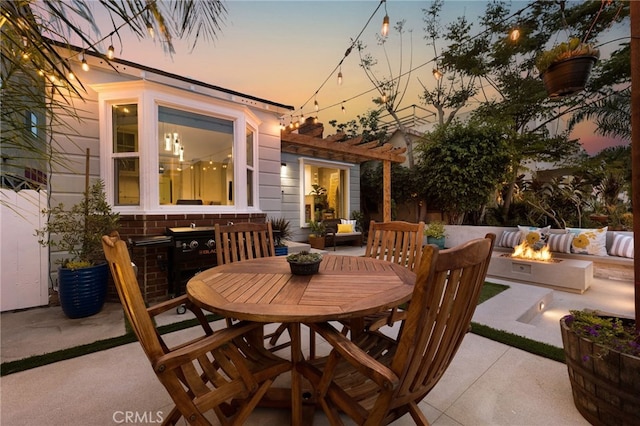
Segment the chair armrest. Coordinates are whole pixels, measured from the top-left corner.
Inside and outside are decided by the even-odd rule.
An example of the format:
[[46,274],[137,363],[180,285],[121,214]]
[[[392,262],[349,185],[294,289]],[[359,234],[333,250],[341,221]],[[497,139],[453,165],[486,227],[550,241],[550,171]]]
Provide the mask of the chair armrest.
[[307,324],[310,328],[321,335],[333,348],[338,353],[347,361],[363,374],[368,377],[384,389],[390,389],[396,386],[399,382],[399,378],[393,371],[370,356],[353,342],[329,324],[325,323],[313,323]]
[[176,308],[184,304],[191,304],[186,294],[178,297],[159,303],[147,308],[149,315],[153,317],[158,315],[171,309]]
[[264,324],[243,321],[232,326],[215,332],[213,335],[207,336],[185,346],[180,347],[160,357],[153,363],[153,367],[156,372],[161,373],[168,369],[174,369],[193,361],[199,357],[226,344],[234,339],[238,338],[258,328],[262,328]]

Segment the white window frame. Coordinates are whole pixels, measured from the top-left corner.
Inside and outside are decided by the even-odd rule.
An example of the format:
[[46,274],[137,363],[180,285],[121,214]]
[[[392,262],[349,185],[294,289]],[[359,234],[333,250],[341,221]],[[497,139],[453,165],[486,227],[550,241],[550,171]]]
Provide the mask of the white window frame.
[[349,163],[331,161],[305,157],[301,157],[298,159],[299,163],[299,182],[300,196],[299,200],[300,208],[299,213],[300,223],[302,228],[308,228],[310,223],[305,220],[305,196],[309,194],[305,194],[305,165],[311,165],[321,167],[333,168],[343,170],[345,177],[345,186],[346,190],[344,196],[347,205],[345,214],[347,218],[350,217],[351,211],[351,202],[350,198],[351,194],[350,172],[354,165]]
[[[129,82],[125,83],[98,85],[93,88],[99,93],[100,139],[100,154],[101,176],[105,183],[105,189],[109,203],[114,205],[114,174],[112,140],[112,122],[111,109],[114,104],[136,103],[138,107],[138,151],[140,167],[140,205],[128,206],[114,206],[114,210],[121,213],[141,214],[201,213],[253,213],[259,211],[259,188],[258,184],[259,166],[259,130],[260,120],[244,106],[218,100],[198,94],[184,91],[150,82]],[[156,137],[158,130],[158,106],[164,106],[184,111],[233,121],[234,184],[233,205],[212,206],[182,205],[161,205],[159,201],[159,144]],[[247,176],[246,141],[246,128],[251,128],[254,134],[253,165],[253,206],[249,208],[245,192]]]

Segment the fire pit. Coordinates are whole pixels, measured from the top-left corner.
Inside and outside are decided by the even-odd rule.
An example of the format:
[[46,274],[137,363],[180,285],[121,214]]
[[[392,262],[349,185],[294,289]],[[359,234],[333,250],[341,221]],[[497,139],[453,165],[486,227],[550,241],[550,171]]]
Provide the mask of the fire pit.
[[593,262],[569,259],[556,259],[552,257],[551,253],[546,246],[537,250],[528,246],[525,242],[515,248],[513,253],[500,253],[494,252],[488,270],[488,275],[515,281],[567,291],[582,293],[589,288],[593,280]]

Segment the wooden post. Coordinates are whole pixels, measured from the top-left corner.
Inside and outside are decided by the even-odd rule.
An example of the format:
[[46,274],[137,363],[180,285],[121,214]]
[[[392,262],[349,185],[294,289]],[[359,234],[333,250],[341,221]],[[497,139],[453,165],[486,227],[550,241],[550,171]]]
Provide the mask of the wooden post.
[[631,148],[632,170],[632,200],[634,243],[634,277],[635,299],[635,312],[636,330],[640,332],[640,262],[639,258],[640,248],[640,73],[637,71],[640,70],[640,2],[631,0],[630,5],[631,38],[630,42],[631,50],[631,130]]
[[387,222],[391,221],[391,161],[385,159],[383,162],[383,221]]

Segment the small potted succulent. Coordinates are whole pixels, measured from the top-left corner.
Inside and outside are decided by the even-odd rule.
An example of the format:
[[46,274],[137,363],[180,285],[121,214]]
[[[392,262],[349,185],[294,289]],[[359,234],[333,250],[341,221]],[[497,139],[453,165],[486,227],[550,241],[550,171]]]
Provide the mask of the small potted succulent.
[[322,255],[317,253],[311,253],[307,251],[300,251],[300,252],[287,255],[287,260],[290,266],[292,274],[297,275],[311,275],[317,273],[319,269],[319,266],[322,260]]
[[445,231],[445,226],[443,222],[437,221],[433,221],[424,229],[424,234],[427,238],[427,243],[437,245],[440,249],[444,249],[446,236]]
[[543,80],[544,87],[551,99],[559,98],[573,95],[583,90],[588,80],[592,67],[599,58],[599,50],[588,43],[583,43],[577,38],[572,38],[567,42],[561,43],[555,46],[550,50],[542,53],[536,58],[536,65]]
[[288,247],[285,242],[291,239],[292,233],[290,227],[290,223],[287,219],[283,218],[274,218],[270,219],[270,223],[271,222],[274,240],[274,244],[275,252],[276,256],[288,255]]

